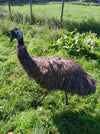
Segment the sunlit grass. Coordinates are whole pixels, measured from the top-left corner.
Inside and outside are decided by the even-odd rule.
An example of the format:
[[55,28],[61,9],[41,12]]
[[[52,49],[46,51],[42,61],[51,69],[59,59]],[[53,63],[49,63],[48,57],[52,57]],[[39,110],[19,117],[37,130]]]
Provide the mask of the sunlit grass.
[[[77,21],[80,21],[84,19],[86,20],[92,17],[92,18],[96,20],[100,20],[99,9],[100,11],[100,6],[94,6],[88,5],[86,6],[82,4],[78,5],[79,4],[72,2],[74,3],[69,3],[65,2],[64,11],[64,17],[62,18],[67,19],[69,19]],[[52,3],[37,4],[33,4],[33,10],[34,16],[35,14],[38,18],[38,15],[40,18],[40,16],[44,17],[49,18],[53,16],[54,16],[58,19],[60,19],[61,7],[61,2],[50,2]],[[23,13],[23,15],[27,13],[28,15],[30,12],[30,10],[29,5],[27,5],[23,4],[18,6],[16,5],[12,5],[11,7],[12,11],[17,12]],[[6,4],[5,6],[1,5],[0,6],[0,7],[6,11],[8,11],[8,7]],[[84,9],[85,7],[85,11]],[[92,11],[94,12],[91,12]]]
[[[80,64],[91,76],[100,81],[100,64],[98,59],[90,59],[92,58],[85,55],[76,56],[72,55],[69,55],[67,50],[62,48],[58,50],[54,48],[48,46],[53,44],[64,35],[68,34],[68,31],[66,29],[62,29],[58,27],[54,28],[50,28],[48,24],[46,25],[42,25],[35,23],[35,25],[29,25],[29,23],[23,23],[23,21],[20,23],[14,21],[16,20],[8,20],[6,17],[4,20],[0,20],[0,134],[11,132],[15,134],[47,134],[67,134],[65,133],[74,134],[98,134],[100,130],[100,84],[97,84],[97,89],[95,94],[90,95],[82,97],[82,96],[68,94],[69,102],[68,106],[65,105],[65,96],[64,92],[60,91],[53,91],[44,99],[39,107],[35,109],[35,103],[41,98],[45,91],[45,89],[41,88],[33,79],[29,79],[25,71],[21,67],[17,59],[16,52],[16,40],[9,44],[9,35],[8,31],[15,27],[19,28],[22,33],[24,38],[25,44],[29,53],[29,54],[37,56],[62,56],[70,58],[74,60]],[[50,3],[43,5],[33,5],[36,14],[40,12],[42,15],[42,11],[46,8],[49,9],[56,6],[59,10],[61,3]],[[25,6],[16,6],[11,9],[17,11],[17,7],[21,11],[23,7],[23,12],[30,7],[26,5]],[[94,12],[100,7],[85,6],[81,5],[81,10],[89,8],[90,12],[94,7]],[[65,3],[66,12],[69,5],[70,9],[74,6],[77,11],[76,7],[80,5],[75,5]],[[93,36],[98,43],[100,40],[99,35],[97,39],[96,36]],[[8,6],[2,6],[2,8],[7,10]],[[58,14],[58,12],[55,8],[55,14]],[[84,33],[86,37],[90,33]],[[99,50],[100,44],[97,49],[99,54]],[[49,16],[50,12],[45,17]],[[71,18],[72,20],[72,15]]]

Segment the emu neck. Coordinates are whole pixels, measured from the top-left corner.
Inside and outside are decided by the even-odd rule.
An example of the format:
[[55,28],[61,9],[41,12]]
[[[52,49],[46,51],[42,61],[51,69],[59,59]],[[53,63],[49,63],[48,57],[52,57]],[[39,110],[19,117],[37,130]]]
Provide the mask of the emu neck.
[[21,63],[25,60],[26,60],[29,55],[24,44],[23,38],[19,40],[16,41],[18,42],[17,45],[16,50],[17,48],[17,56],[19,60]]
[[18,45],[17,43],[18,47],[23,46],[24,46],[24,42],[22,37],[21,39],[17,39]]
[[19,40],[16,48],[17,50],[17,55],[18,59],[22,66],[25,70],[27,73],[29,77],[35,77],[36,76],[38,71],[37,72],[37,67],[35,62],[34,61],[28,53],[25,46],[24,47],[24,42],[25,41],[21,40],[20,41]]

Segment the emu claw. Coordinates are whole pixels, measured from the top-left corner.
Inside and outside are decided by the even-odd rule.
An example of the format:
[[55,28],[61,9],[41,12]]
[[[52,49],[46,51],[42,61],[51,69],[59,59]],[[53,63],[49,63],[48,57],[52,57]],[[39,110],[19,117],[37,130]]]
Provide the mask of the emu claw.
[[66,105],[69,105],[68,101],[67,103],[66,101]]
[[38,102],[36,102],[35,107],[36,108],[41,104]]

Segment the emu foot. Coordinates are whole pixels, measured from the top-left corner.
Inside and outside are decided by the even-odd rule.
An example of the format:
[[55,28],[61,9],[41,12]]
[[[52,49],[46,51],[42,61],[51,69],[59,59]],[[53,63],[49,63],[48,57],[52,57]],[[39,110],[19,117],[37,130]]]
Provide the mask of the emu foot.
[[66,101],[66,105],[70,104],[68,102],[67,91],[65,89],[65,93]]
[[30,107],[35,107],[36,103],[36,100],[33,100],[31,103]]
[[35,108],[37,108],[40,104],[41,103],[37,102],[35,104]]
[[36,108],[39,104],[40,106],[40,104],[45,97],[46,97],[49,92],[50,91],[46,90],[44,95],[42,97],[39,102],[38,101],[35,106]]
[[66,101],[66,105],[69,105],[68,101],[67,103]]

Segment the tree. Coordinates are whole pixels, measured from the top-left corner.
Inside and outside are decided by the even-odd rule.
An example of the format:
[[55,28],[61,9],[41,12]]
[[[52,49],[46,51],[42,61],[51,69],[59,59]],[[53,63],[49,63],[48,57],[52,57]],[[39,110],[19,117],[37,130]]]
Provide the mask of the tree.
[[11,17],[11,11],[10,4],[10,0],[8,0],[8,4],[10,17]]
[[98,3],[100,3],[100,0],[98,0]]
[[64,4],[64,0],[62,0],[62,6],[61,13],[60,22],[60,26],[62,26],[62,22],[63,14]]
[[33,19],[32,10],[32,1],[30,0],[30,23],[32,24],[33,23]]

